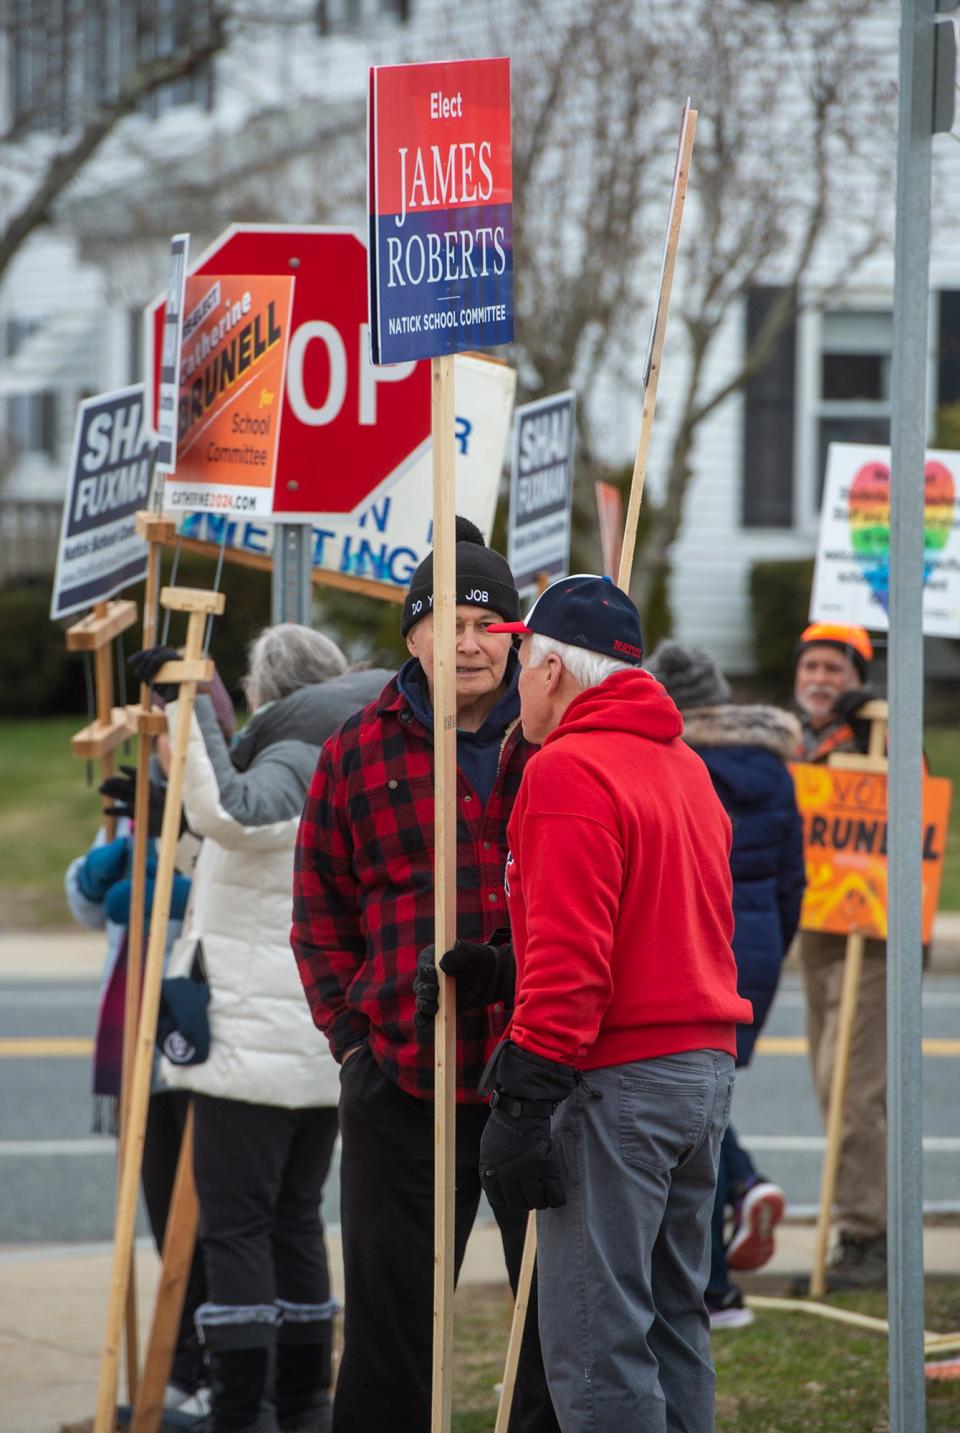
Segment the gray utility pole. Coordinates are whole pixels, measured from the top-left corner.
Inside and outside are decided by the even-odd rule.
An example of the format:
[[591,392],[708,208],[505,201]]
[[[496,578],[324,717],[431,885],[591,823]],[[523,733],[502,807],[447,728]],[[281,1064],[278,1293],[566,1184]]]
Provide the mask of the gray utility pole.
[[312,566],[313,534],[312,523],[274,523],[273,564],[271,595],[271,624],[291,622],[311,626],[312,602]]
[[890,842],[887,965],[887,1020],[889,1413],[891,1433],[921,1433],[925,1427],[922,1142],[921,953],[922,748],[924,666],[922,624],[924,511],[932,134],[952,126],[956,64],[954,23],[936,20],[936,10],[953,9],[959,0],[902,0],[892,376],[889,649],[890,754],[888,785]]

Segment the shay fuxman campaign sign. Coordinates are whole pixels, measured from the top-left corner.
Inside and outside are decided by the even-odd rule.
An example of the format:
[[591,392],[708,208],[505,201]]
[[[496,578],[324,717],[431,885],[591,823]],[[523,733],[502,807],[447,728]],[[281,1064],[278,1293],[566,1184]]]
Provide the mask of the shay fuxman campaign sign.
[[71,463],[65,499],[50,617],[56,619],[88,608],[145,577],[148,545],[136,534],[134,514],[147,505],[155,449],[144,423],[145,401],[143,384],[86,399],[79,405]]
[[522,597],[536,591],[543,578],[553,581],[569,572],[573,467],[574,392],[568,391],[521,406],[516,411],[508,535],[508,560]]
[[186,285],[186,316],[183,327],[176,472],[164,484],[163,508],[173,511],[216,511],[262,516],[271,513],[289,337],[293,278],[252,276],[222,277],[191,276]]
[[[878,631],[888,630],[891,460],[889,448],[844,444],[830,444],[810,612],[812,620],[840,621]],[[932,450],[926,454],[924,478],[923,632],[928,636],[960,637],[960,452]]]
[[507,58],[378,67],[370,71],[368,135],[370,333],[373,362],[387,364],[509,343],[513,336],[512,178],[510,123],[510,72]]

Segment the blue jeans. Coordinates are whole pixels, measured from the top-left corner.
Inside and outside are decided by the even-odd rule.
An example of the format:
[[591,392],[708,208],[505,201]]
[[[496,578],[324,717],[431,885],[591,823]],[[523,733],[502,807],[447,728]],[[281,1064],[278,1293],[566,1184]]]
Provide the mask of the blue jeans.
[[538,1213],[539,1330],[548,1383],[562,1433],[708,1433],[712,1433],[715,1379],[709,1351],[709,1323],[703,1299],[709,1265],[711,1221],[721,1140],[728,1119],[734,1078],[734,1058],[718,1051],[701,1050],[591,1071],[554,1117],[553,1129],[565,1161],[566,1206]]

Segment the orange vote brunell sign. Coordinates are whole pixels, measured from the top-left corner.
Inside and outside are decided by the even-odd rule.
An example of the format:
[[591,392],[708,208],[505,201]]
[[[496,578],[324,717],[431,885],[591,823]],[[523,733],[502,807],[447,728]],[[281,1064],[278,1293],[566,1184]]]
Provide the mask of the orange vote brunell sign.
[[[887,938],[887,776],[818,764],[796,764],[792,766],[797,802],[803,821],[807,884],[800,921],[801,929]],[[930,941],[939,898],[952,786],[946,778],[923,778],[922,939]]]
[[272,507],[294,279],[286,277],[252,275],[223,277],[194,276],[187,279],[180,375],[177,467],[164,484],[164,508],[177,512],[200,511],[241,514],[250,517],[270,515]]

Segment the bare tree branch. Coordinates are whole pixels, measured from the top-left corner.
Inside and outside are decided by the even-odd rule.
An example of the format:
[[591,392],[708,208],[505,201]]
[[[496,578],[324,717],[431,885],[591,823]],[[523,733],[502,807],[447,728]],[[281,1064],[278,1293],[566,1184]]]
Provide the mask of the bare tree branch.
[[100,107],[65,148],[52,155],[45,171],[28,199],[5,226],[0,238],[0,280],[20,246],[37,228],[51,219],[53,206],[121,121],[134,112],[141,101],[165,85],[193,74],[212,59],[224,45],[225,33],[222,16],[215,12],[207,35],[196,44],[172,54],[149,61],[127,75],[116,100]]

